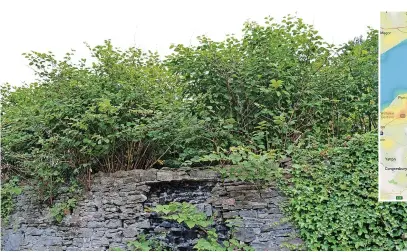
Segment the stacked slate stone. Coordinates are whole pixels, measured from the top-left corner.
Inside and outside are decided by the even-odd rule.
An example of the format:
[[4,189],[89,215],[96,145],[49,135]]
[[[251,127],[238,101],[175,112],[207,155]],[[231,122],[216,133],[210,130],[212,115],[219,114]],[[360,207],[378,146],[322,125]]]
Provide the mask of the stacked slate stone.
[[162,219],[146,210],[158,204],[166,204],[174,201],[191,203],[207,215],[213,217],[220,240],[230,238],[230,232],[225,224],[225,220],[238,216],[242,218],[242,225],[236,230],[235,238],[248,244],[257,250],[287,250],[283,243],[301,244],[301,240],[295,237],[295,229],[285,221],[279,206],[284,199],[275,187],[258,188],[254,185],[235,181],[222,181],[216,172],[210,169],[200,168],[185,168],[176,170],[160,169],[121,171],[110,174],[99,173],[94,176],[91,190],[85,194],[71,213],[65,216],[62,222],[58,223],[50,216],[48,208],[37,203],[34,194],[27,190],[17,198],[15,210],[10,217],[7,225],[2,226],[2,250],[110,250],[114,248],[127,249],[127,243],[136,240],[140,234],[146,234],[149,238],[156,237],[164,242],[167,250],[191,250],[199,237],[199,230],[189,230],[186,226]]

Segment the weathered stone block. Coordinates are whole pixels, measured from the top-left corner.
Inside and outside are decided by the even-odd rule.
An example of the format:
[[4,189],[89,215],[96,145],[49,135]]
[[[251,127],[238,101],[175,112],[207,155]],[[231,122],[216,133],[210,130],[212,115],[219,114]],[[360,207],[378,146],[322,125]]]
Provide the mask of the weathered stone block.
[[120,193],[129,192],[139,191],[138,190],[139,186],[137,184],[133,183],[134,184],[127,184],[121,188],[119,190],[119,196],[120,194]]
[[157,174],[157,180],[160,181],[171,181],[173,178],[173,172],[169,171],[158,171]]
[[[65,249],[68,251],[78,251],[82,250],[78,247],[72,246],[68,247]],[[38,250],[40,250],[39,248]]]
[[139,178],[141,175],[143,171],[144,170],[138,169],[134,169],[132,170],[126,171],[127,175],[127,177]]
[[55,251],[59,251],[63,250],[64,246],[49,246],[51,247],[47,248],[48,250]]
[[127,197],[128,193],[127,191],[120,191],[119,194],[119,196],[124,198]]
[[239,216],[243,217],[252,218],[257,218],[257,212],[253,210],[243,210],[239,211]]
[[263,227],[262,225],[261,230],[262,232],[266,232],[276,230],[286,230],[288,231],[292,229],[293,228],[291,224],[289,223],[279,224],[278,222],[275,222],[271,223],[266,223]]
[[115,219],[120,219],[120,214],[119,212],[115,212],[111,213],[110,212],[106,212],[104,216],[104,217],[106,220]]
[[213,215],[213,209],[211,205],[205,205],[205,210],[204,210],[207,217],[209,217]]
[[128,203],[141,203],[147,200],[147,197],[145,195],[141,194],[136,194],[138,195],[131,195],[127,196],[126,201]]
[[27,227],[26,231],[24,232],[28,235],[35,236],[40,236],[44,233],[44,229],[40,229],[32,227]]
[[128,227],[123,230],[123,233],[124,237],[128,238],[132,238],[137,236],[139,233],[139,229],[135,227]]
[[191,179],[189,175],[185,172],[187,171],[173,171],[173,180],[189,180]]
[[[21,232],[13,232],[10,230],[5,231],[7,232],[2,232],[2,236],[5,237],[3,236],[7,237],[3,240],[2,245],[3,247],[4,245],[4,250],[20,250],[20,247],[23,241],[23,236]],[[39,238],[35,236],[26,236],[25,242],[32,243],[27,239],[31,239],[29,237],[32,239],[37,239]]]
[[43,236],[39,239],[41,239],[41,241],[43,241],[45,246],[54,246],[61,245],[62,247],[62,237]]
[[223,213],[223,218],[228,219],[239,215],[240,214],[236,211],[226,211],[224,212]]
[[84,239],[82,238],[73,238],[72,245],[72,246],[80,248],[83,246]]
[[119,194],[119,197],[116,197],[112,199],[112,204],[117,205],[115,206],[120,206],[125,204],[125,200],[120,196],[120,192]]
[[137,185],[137,189],[136,190],[142,193],[148,193],[150,191],[151,187],[151,186],[143,184],[144,185]]
[[189,173],[190,178],[196,180],[217,180],[219,176],[217,172],[216,171],[208,170],[191,170]]
[[252,219],[244,219],[244,227],[253,228],[262,228],[260,227],[264,226],[265,222],[262,222],[261,220],[254,218]]
[[267,207],[267,203],[263,202],[247,202],[247,205],[253,209],[258,209],[265,208]]
[[249,242],[253,241],[260,232],[260,229],[250,228],[238,228],[235,234],[235,238],[238,240],[245,242]]
[[80,237],[87,238],[92,237],[93,233],[93,229],[89,228],[81,228],[79,229],[78,230],[78,237]]
[[110,229],[112,230],[108,230],[110,231],[105,233],[105,237],[110,241],[108,242],[116,242],[120,243],[122,238],[123,238],[123,234],[122,230],[116,230]]
[[73,241],[73,237],[72,239],[64,240],[66,239],[62,240],[62,245],[64,246],[68,246],[72,245]]
[[101,229],[96,229],[91,238],[94,239],[100,238],[104,236],[105,232],[105,230]]
[[140,181],[156,181],[157,179],[157,169],[151,169],[147,170],[143,170],[143,171],[140,175]]
[[99,239],[93,239],[91,242],[91,247],[96,248],[104,247],[109,246],[109,240],[106,238],[103,237]]
[[244,185],[235,185],[227,186],[226,189],[228,192],[236,191],[241,192],[247,192],[249,190],[256,190],[256,186],[254,185],[246,185],[242,184]]
[[106,212],[117,212],[118,210],[118,208],[116,207],[108,207],[104,209]]
[[92,228],[100,228],[105,226],[105,222],[95,221],[90,221],[89,223],[88,221],[87,227]]
[[228,199],[224,199],[222,200],[222,204],[223,206],[228,205],[234,205],[236,204],[236,200],[233,198],[226,198]]
[[147,219],[145,220],[141,220],[143,221],[136,222],[129,227],[132,227],[140,229],[147,229],[151,227],[150,221]]
[[123,184],[128,185],[126,184],[137,183],[141,181],[141,179],[140,174],[135,175],[137,176],[129,176],[125,178],[123,178]]
[[122,225],[122,221],[119,219],[112,219],[105,222],[105,227],[112,229],[121,227]]

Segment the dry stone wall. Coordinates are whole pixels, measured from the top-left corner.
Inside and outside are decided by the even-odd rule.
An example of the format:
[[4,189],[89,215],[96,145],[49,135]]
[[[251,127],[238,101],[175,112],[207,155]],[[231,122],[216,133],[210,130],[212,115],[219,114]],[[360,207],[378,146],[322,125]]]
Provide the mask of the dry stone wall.
[[191,250],[198,238],[196,232],[176,223],[163,220],[154,214],[145,210],[159,204],[166,204],[173,201],[182,202],[188,202],[195,205],[208,216],[213,216],[215,220],[215,227],[221,239],[226,239],[231,232],[225,224],[226,220],[239,215],[244,223],[236,230],[235,237],[239,240],[248,243],[257,250],[287,250],[303,242],[296,237],[294,228],[286,221],[279,207],[284,198],[276,188],[259,189],[250,184],[232,181],[222,181],[214,171],[209,169],[186,168],[174,170],[160,169],[121,171],[110,174],[99,173],[95,175],[91,190],[80,200],[71,214],[66,215],[61,223],[57,223],[50,215],[49,209],[36,203],[33,196],[28,192],[18,196],[15,210],[6,226],[2,227],[2,250],[110,250],[114,248],[126,249],[126,244],[130,241],[134,241],[139,234],[143,233],[152,236],[160,237],[169,250]]

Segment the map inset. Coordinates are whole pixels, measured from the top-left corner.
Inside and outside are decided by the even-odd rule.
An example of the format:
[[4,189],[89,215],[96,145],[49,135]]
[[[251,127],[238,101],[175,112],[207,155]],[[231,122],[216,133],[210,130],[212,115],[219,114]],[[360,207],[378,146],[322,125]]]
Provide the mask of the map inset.
[[379,201],[407,201],[407,94],[407,12],[381,12],[380,48],[380,134],[379,149],[380,153],[379,158]]

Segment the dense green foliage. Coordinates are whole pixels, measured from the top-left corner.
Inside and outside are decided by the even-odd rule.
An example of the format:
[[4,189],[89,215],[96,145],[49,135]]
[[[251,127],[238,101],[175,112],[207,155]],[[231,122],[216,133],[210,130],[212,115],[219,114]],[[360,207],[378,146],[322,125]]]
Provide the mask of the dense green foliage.
[[407,204],[395,202],[381,203],[377,202],[378,196],[378,173],[377,162],[378,158],[377,145],[377,132],[376,132],[356,136],[349,140],[338,141],[331,145],[300,145],[294,156],[295,163],[292,172],[293,177],[290,181],[290,185],[285,187],[285,191],[291,198],[286,209],[294,221],[299,226],[301,235],[307,242],[308,248],[314,250],[407,250],[407,240],[403,239],[407,231]]
[[[341,48],[335,48],[325,42],[310,25],[304,24],[301,20],[288,16],[281,24],[273,23],[271,18],[266,19],[266,27],[253,23],[247,23],[243,30],[244,34],[241,41],[229,36],[225,41],[215,42],[205,37],[200,37],[200,46],[190,47],[179,45],[174,49],[175,53],[168,58],[169,68],[179,75],[186,84],[182,94],[193,101],[191,105],[197,117],[209,121],[206,132],[202,132],[205,138],[211,140],[208,144],[223,148],[239,144],[254,145],[256,149],[283,149],[306,135],[312,135],[324,143],[332,137],[359,132],[364,133],[377,126],[377,32],[369,31],[367,42],[354,41]],[[224,128],[228,129],[227,133],[218,130]]]
[[198,211],[195,206],[184,202],[182,203],[177,202],[173,202],[167,205],[158,205],[152,210],[163,216],[163,218],[170,220],[174,220],[179,223],[183,223],[190,229],[196,226],[206,228],[213,223],[213,219],[208,219],[204,213]]
[[9,214],[13,211],[14,205],[13,197],[18,195],[21,194],[22,190],[18,185],[18,181],[19,181],[17,177],[14,177],[11,179],[1,187],[1,218],[4,223],[8,222],[8,218]]
[[66,202],[60,203],[58,203],[54,204],[50,210],[50,212],[51,214],[58,223],[62,221],[65,215],[69,214],[76,205],[77,201],[76,199],[72,198],[70,200],[69,198]]
[[167,72],[154,53],[147,55],[133,48],[123,52],[113,49],[109,41],[103,45],[90,49],[95,62],[89,67],[84,64],[85,60],[81,60],[79,64],[72,63],[70,53],[61,61],[56,61],[51,54],[32,53],[25,55],[36,68],[36,72],[41,78],[39,82],[20,88],[11,93],[7,86],[3,89],[2,142],[2,161],[9,164],[8,173],[18,172],[33,179],[32,184],[37,188],[42,199],[52,202],[60,186],[78,179],[85,183],[89,183],[91,170],[112,172],[121,169],[149,168],[163,155],[173,139],[171,133],[177,130],[178,115],[174,115],[179,105],[179,97],[175,78]]
[[[296,17],[288,16],[278,23],[267,17],[264,26],[250,21],[244,25],[242,38],[228,37],[223,41],[216,42],[203,35],[196,46],[173,45],[174,53],[162,61],[156,53],[145,53],[133,47],[123,51],[113,47],[110,41],[95,47],[88,46],[92,57],[75,61],[73,51],[59,61],[52,53],[31,52],[25,55],[38,77],[38,82],[16,88],[4,84],[1,89],[2,173],[2,219],[12,211],[12,197],[19,192],[17,180],[10,179],[17,175],[36,191],[40,200],[53,205],[62,188],[81,183],[85,188],[91,186],[92,174],[99,171],[109,172],[165,166],[178,167],[182,165],[220,164],[220,173],[225,176],[263,184],[277,180],[290,199],[286,207],[309,249],[365,249],[406,249],[406,224],[407,214],[405,204],[377,203],[377,139],[375,135],[377,124],[378,79],[377,74],[378,35],[376,30],[369,30],[365,38],[360,37],[340,46],[333,46],[325,42],[314,28]],[[54,216],[59,220],[67,207],[67,202],[52,207]],[[294,164],[292,169],[279,169],[279,159],[291,157]],[[184,215],[182,222],[190,227],[197,220]]]

